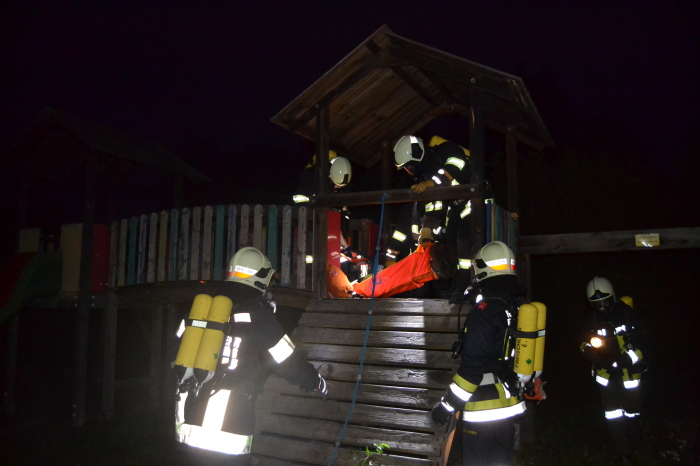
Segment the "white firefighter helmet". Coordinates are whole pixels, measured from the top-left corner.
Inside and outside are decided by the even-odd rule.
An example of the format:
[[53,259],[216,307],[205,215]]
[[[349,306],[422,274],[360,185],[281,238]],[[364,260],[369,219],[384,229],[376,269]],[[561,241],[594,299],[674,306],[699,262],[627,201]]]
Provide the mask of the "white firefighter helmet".
[[338,187],[344,187],[350,182],[352,174],[352,168],[348,159],[344,157],[336,157],[330,160],[330,164],[329,177],[334,184]]
[[395,145],[394,150],[394,159],[397,169],[402,169],[404,165],[410,162],[422,162],[425,153],[422,139],[416,136],[408,135],[400,138]]
[[244,247],[235,253],[230,261],[228,275],[225,281],[232,281],[244,284],[255,288],[261,291],[266,291],[275,272],[268,258],[260,251],[253,247]]
[[587,297],[589,302],[593,303],[611,298],[615,298],[614,290],[611,283],[608,279],[595,276],[587,285]]
[[474,277],[477,282],[499,275],[515,275],[515,259],[512,250],[504,243],[500,241],[494,241],[487,244],[480,249],[475,256],[474,264]]

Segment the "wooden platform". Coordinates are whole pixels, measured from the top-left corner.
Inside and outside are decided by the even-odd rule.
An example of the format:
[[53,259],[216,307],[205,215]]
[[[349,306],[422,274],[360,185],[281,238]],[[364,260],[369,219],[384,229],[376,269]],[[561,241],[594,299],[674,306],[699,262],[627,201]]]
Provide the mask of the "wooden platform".
[[[257,423],[253,446],[255,464],[302,464],[325,465],[333,458],[333,465],[356,465],[363,456],[366,447],[385,442],[391,447],[387,454],[381,456],[381,465],[442,465],[448,439],[447,428],[436,429],[430,418],[430,409],[440,399],[458,366],[459,361],[451,358],[451,346],[456,339],[457,323],[457,306],[449,305],[447,300],[409,300],[385,299],[373,301],[370,315],[370,299],[321,299],[310,302],[291,338],[329,382],[329,396],[326,402],[317,395],[303,392],[275,375],[269,378],[256,404]],[[361,378],[353,410],[352,405],[368,321],[371,317]],[[352,414],[336,452],[335,445],[351,410]]]

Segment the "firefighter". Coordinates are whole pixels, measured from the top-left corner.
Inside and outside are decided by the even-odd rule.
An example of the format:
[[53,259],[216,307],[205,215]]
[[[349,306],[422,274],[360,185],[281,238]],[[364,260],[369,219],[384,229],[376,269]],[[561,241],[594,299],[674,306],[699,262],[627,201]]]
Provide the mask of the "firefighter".
[[[352,176],[352,166],[348,159],[337,155],[336,151],[330,150],[329,155],[330,166],[329,173],[330,192],[334,193],[347,192]],[[311,199],[315,194],[316,188],[316,156],[314,155],[312,159],[307,165],[300,175],[300,181],[293,197],[293,202],[298,205],[305,205],[309,203]],[[341,219],[341,234],[340,238],[341,246],[341,251],[346,251],[349,255],[351,251],[349,248],[350,244],[349,238],[350,232],[350,214],[347,207],[342,207],[340,211]],[[307,264],[313,261],[312,256],[308,255],[305,260]],[[343,266],[345,273],[349,272],[349,265],[347,270]]]
[[[416,237],[424,226],[433,229],[437,243],[444,239],[458,254],[459,273],[453,280],[455,289],[463,291],[469,283],[469,271],[472,255],[470,237],[471,201],[457,200],[445,202],[438,200],[409,204],[405,204],[396,228],[392,233],[385,256],[388,266],[410,252],[415,246]],[[411,188],[414,193],[421,193],[434,186],[446,186],[470,183],[469,151],[454,143],[433,135],[427,149],[420,137],[410,135],[399,138],[394,148],[394,161],[398,170],[403,169],[412,179],[414,183]]]
[[[329,150],[329,157],[330,164],[329,175],[331,192],[339,192],[346,188],[350,181],[352,176],[352,168],[349,160],[344,157],[339,157],[335,151]],[[312,159],[306,166],[300,176],[300,181],[293,197],[293,203],[302,205],[308,203],[315,194],[316,186],[316,156],[314,155]]]
[[525,412],[525,403],[519,394],[517,378],[512,368],[503,365],[508,358],[508,346],[503,343],[507,340],[512,319],[517,319],[517,310],[525,293],[516,276],[514,255],[505,243],[495,241],[485,245],[476,254],[474,260],[472,289],[469,294],[477,296],[464,324],[455,352],[461,359],[459,368],[445,394],[431,411],[432,420],[441,426],[461,411],[463,452],[462,465],[475,465],[513,464],[515,433],[515,418]]
[[580,346],[583,355],[592,365],[592,375],[599,386],[602,405],[608,430],[616,446],[618,454],[622,460],[627,461],[633,452],[627,431],[630,426],[639,422],[641,403],[640,389],[642,374],[647,368],[642,353],[634,344],[633,337],[637,328],[636,318],[629,297],[616,298],[613,286],[610,281],[602,277],[594,277],[587,285],[586,294],[592,309],[592,325],[587,339]]
[[[250,461],[254,418],[254,404],[267,369],[305,391],[318,393],[325,399],[328,393],[328,385],[313,365],[306,360],[285,333],[275,316],[276,305],[272,298],[269,286],[275,271],[267,257],[254,247],[244,247],[231,258],[227,279],[216,288],[220,296],[230,299],[233,304],[222,350],[218,359],[215,375],[200,388],[196,388],[192,378],[180,384],[176,426],[177,440],[188,447],[188,451],[196,455],[236,455],[237,464],[245,464]],[[202,326],[201,322],[193,328]]]

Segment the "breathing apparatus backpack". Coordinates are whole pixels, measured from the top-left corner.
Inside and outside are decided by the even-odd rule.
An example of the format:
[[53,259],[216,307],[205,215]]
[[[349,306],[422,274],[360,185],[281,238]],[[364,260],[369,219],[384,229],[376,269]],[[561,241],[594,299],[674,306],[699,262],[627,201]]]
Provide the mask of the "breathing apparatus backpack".
[[194,392],[196,396],[204,384],[212,380],[216,373],[222,354],[224,339],[230,332],[229,321],[233,305],[231,299],[222,295],[212,297],[206,294],[200,294],[195,297],[188,317],[185,321],[185,329],[181,336],[180,346],[173,366],[177,379],[177,394],[187,385],[194,385]]
[[[546,327],[546,306],[540,302],[524,303],[519,306],[514,302],[499,297],[490,297],[503,302],[506,306],[508,319],[508,325],[504,341],[502,356],[491,370],[495,373],[510,392],[512,396],[539,401],[546,399],[546,394],[543,388],[544,383],[540,377],[543,370],[544,351]],[[466,332],[465,323],[460,325],[462,306],[466,301],[470,309],[475,305],[479,290],[470,285],[466,290],[458,311],[458,338],[452,347],[452,359],[460,357],[463,345],[463,339]]]

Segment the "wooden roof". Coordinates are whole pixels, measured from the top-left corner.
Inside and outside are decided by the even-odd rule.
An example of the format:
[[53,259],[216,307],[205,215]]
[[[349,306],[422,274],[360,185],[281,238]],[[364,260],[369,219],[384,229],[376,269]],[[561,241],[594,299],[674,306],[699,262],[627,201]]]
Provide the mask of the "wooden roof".
[[100,178],[112,186],[139,166],[150,166],[162,171],[181,175],[193,182],[211,182],[210,178],[171,153],[160,144],[145,140],[129,134],[72,116],[48,107],[45,107],[11,150],[16,156],[21,158],[32,176],[47,180],[60,180],[66,182],[76,179],[82,179],[85,173],[84,167],[90,155],[95,155],[99,158],[98,168]]
[[329,104],[330,118],[329,145],[342,155],[367,168],[381,161],[382,144],[385,140],[393,144],[402,135],[416,133],[439,115],[458,113],[469,116],[472,87],[481,90],[486,126],[505,133],[509,124],[513,126],[518,140],[538,149],[554,144],[521,78],[464,59],[396,35],[385,24],[271,119],[275,123],[312,141],[316,141],[316,109]]

